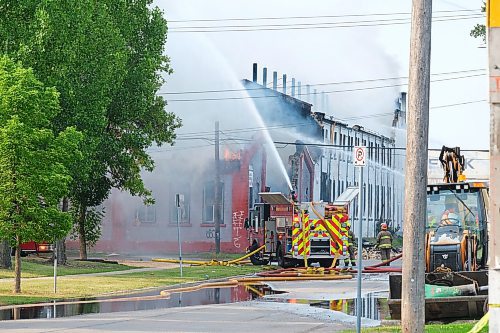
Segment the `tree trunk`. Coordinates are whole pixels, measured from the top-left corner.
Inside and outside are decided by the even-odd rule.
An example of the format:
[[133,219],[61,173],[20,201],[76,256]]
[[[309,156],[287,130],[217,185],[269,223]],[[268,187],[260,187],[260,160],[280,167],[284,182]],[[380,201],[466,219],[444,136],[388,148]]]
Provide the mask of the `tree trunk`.
[[87,248],[85,230],[85,223],[86,207],[82,206],[81,205],[78,220],[78,225],[80,256],[80,260],[87,260]]
[[[65,238],[61,239],[56,241],[56,248],[57,264],[60,265],[66,265],[67,260],[66,251]],[[54,260],[54,255],[52,259]]]
[[21,246],[20,236],[16,236],[16,241],[15,262],[15,282],[14,293],[17,293],[16,294],[21,292]]
[[0,243],[0,268],[9,269],[12,267],[11,256],[11,249],[7,240],[1,240]]

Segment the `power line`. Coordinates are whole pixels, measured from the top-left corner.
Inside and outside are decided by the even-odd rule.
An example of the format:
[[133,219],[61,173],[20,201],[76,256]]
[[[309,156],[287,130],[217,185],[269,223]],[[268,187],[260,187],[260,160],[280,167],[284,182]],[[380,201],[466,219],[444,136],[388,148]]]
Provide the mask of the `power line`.
[[[242,18],[229,18],[207,19],[198,19],[176,20],[169,20],[168,22],[172,23],[195,22],[211,22],[234,21],[245,21],[268,20],[277,20],[300,19],[307,19],[328,18],[351,17],[383,16],[387,16],[408,15],[412,14],[409,12],[398,12],[394,13],[382,13],[360,14],[353,14],[331,15],[324,15],[302,16],[293,16],[271,17]],[[479,9],[465,9],[463,10],[451,10],[433,11],[433,13],[447,13],[470,12],[475,12],[480,13]]]
[[[200,90],[183,91],[171,92],[165,92],[157,93],[160,95],[173,95],[194,94],[215,93],[232,92],[253,91],[266,90],[271,88],[264,87],[259,88],[254,88],[222,89]],[[403,76],[399,77],[379,78],[374,79],[370,79],[347,81],[342,81],[322,83],[312,84],[306,84],[312,87],[334,85],[336,85],[362,83],[381,81],[393,80],[408,79],[408,76]],[[481,71],[486,71],[486,69],[473,69],[469,70],[455,71],[450,72],[446,72],[431,74],[433,76],[449,75],[454,74],[467,73]],[[292,81],[287,81],[288,83]],[[278,80],[282,80],[281,78]]]
[[[320,22],[306,23],[291,23],[263,24],[241,25],[222,25],[214,26],[216,25],[206,26],[178,26],[171,28],[176,30],[181,29],[211,29],[254,28],[274,27],[309,26],[315,26],[347,24],[370,23],[392,22],[403,21],[409,21],[411,18],[393,18],[391,19],[361,20],[355,21]],[[484,17],[484,14],[478,13],[479,14],[458,15],[444,16],[440,16],[434,18],[436,19],[450,19],[469,18]]]
[[[220,28],[216,26],[203,28],[204,27],[180,27],[177,29],[191,29],[189,30],[181,30],[169,29],[169,33],[202,33],[225,32],[244,32],[267,31],[294,30],[321,29],[344,28],[363,27],[382,26],[395,25],[408,24],[412,21],[409,19],[394,19],[384,23],[380,23],[382,20],[372,21],[366,21],[371,23],[366,23],[360,24],[358,23],[364,21],[340,22],[324,23],[307,25],[309,24],[295,24],[286,26],[276,27],[271,26],[266,28],[266,25],[250,27],[243,26],[243,28]],[[485,18],[483,14],[479,14],[475,15],[450,17],[441,19],[437,18],[432,20],[434,22],[440,22],[462,20]]]
[[[275,144],[280,144],[286,146],[290,145],[295,146],[308,146],[313,147],[332,148],[349,150],[354,148],[354,145],[345,145],[322,143],[293,142],[289,141],[271,141]],[[389,146],[382,147],[370,146],[366,146],[366,150],[399,151],[406,151],[407,147],[387,147]],[[461,152],[489,152],[489,149],[461,149]],[[221,141],[233,141],[250,142],[255,141],[250,139],[234,138],[229,138]],[[185,148],[199,148],[213,146],[213,144],[204,145],[187,147]],[[441,148],[428,148],[428,151],[441,151]],[[149,152],[162,152],[167,150],[156,149]],[[183,149],[183,147],[178,147],[179,149]]]
[[452,104],[437,106],[431,107],[431,109],[445,108],[450,107],[456,106],[469,104],[483,102],[487,102],[486,98],[481,100],[478,100],[474,101],[464,102]]
[[[267,98],[277,98],[282,96],[276,90],[276,94],[271,95],[255,96],[226,97],[205,98],[189,99],[167,99],[168,102],[184,102],[207,101],[234,100],[258,99]],[[405,83],[400,83],[402,84],[397,84],[377,86],[358,88],[345,89],[325,91],[318,92],[303,93],[297,95],[297,97],[311,95],[316,95],[324,93],[326,94],[335,93],[349,92],[369,90],[378,89],[399,87],[408,85]],[[467,78],[476,77],[486,75],[484,74],[475,74],[473,75],[469,75],[450,78],[439,79],[431,80],[431,82],[439,82]],[[272,92],[275,92],[273,89]]]
[[[230,134],[262,131],[269,130],[289,128],[298,127],[310,124],[310,122],[299,122],[293,123],[279,125],[258,127],[254,127],[231,129],[226,130],[222,131],[225,135]],[[193,132],[178,134],[178,139],[181,140],[198,139],[209,140],[213,140],[213,138],[204,136],[202,135],[209,135],[214,133],[211,131],[204,132]],[[393,115],[393,112],[385,112],[387,113],[382,113],[361,115],[343,118],[335,117],[332,121],[340,120],[346,122],[350,120],[364,119],[372,117],[376,117]],[[451,107],[455,106],[466,105],[475,103],[486,102],[483,98],[482,100],[468,101],[463,102],[444,105],[435,106],[431,106],[430,109],[435,109]],[[249,140],[247,139],[241,139],[244,140]]]

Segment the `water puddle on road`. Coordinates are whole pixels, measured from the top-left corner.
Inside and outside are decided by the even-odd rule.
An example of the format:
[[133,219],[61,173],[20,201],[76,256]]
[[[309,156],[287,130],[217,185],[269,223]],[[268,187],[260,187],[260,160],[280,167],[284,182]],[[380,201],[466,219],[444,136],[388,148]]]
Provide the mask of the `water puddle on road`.
[[[279,293],[272,290],[266,285],[254,285],[250,286],[238,285],[238,286],[227,288],[208,288],[190,292],[176,293],[171,294],[168,298],[136,299],[138,297],[158,296],[165,288],[150,290],[147,292],[130,295],[120,296],[115,296],[111,298],[95,298],[64,300],[56,301],[49,305],[42,305],[22,306],[0,309],[0,320],[11,320],[65,317],[93,313],[103,313],[157,309],[200,305],[233,303],[252,300],[263,297],[267,295]],[[133,297],[135,299],[127,300],[125,299]],[[113,300],[121,297],[121,300]],[[64,302],[66,304],[58,304]]]
[[[147,297],[156,296],[166,288],[154,289],[145,292],[131,295],[71,300],[59,300],[50,304],[25,306],[7,307],[0,308],[0,320],[10,320],[66,317],[94,313],[104,313],[158,309],[213,304],[223,304],[254,300],[284,303],[308,304],[314,307],[318,307],[342,312],[349,315],[356,315],[356,299],[320,300],[277,298],[265,298],[266,295],[282,294],[283,292],[272,290],[268,285],[239,285],[234,287],[222,288],[208,288],[189,292],[173,293],[167,298],[160,297],[147,299]],[[373,293],[365,295],[362,299],[362,317],[378,320],[389,318],[389,311],[387,303],[387,294]],[[138,299],[138,297],[146,297],[146,299]]]
[[[362,307],[361,316],[367,318],[378,320],[390,319],[390,314],[387,302],[387,297],[382,297],[376,294],[368,294],[361,298]],[[355,316],[357,315],[357,299],[339,299],[341,300],[319,301],[310,305],[341,312]]]
[[[350,315],[355,316],[357,315],[357,299],[316,300],[304,299],[298,299],[278,298],[274,297],[263,300],[275,302],[301,304],[308,304],[311,306],[337,311]],[[370,319],[379,320],[390,319],[390,314],[387,302],[387,293],[381,292],[383,293],[370,293],[365,295],[361,298],[362,306],[361,316]]]

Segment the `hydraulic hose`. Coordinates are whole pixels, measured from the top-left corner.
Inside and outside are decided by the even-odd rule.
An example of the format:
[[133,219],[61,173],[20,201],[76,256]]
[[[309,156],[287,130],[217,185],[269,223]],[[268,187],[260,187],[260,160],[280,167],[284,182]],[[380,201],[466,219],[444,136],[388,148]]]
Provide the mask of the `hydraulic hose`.
[[387,260],[380,263],[369,266],[367,267],[372,267],[374,268],[386,265],[398,259],[402,258],[403,254],[401,253],[392,258]]

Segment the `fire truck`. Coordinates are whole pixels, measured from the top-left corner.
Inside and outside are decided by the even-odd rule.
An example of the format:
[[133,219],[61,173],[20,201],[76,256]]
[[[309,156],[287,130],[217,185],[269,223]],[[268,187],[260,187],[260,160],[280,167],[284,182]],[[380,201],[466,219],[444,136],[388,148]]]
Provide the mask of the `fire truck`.
[[[30,242],[25,242],[20,245],[21,251],[20,256],[25,257],[31,254],[52,253],[54,249],[52,244],[45,242],[38,243],[33,241],[28,241]],[[12,248],[11,256],[15,254],[15,248]]]
[[266,245],[262,251],[251,257],[252,263],[257,264],[266,264],[272,261],[277,261],[278,265],[283,267],[305,265],[316,263],[324,267],[332,265],[334,258],[343,259],[347,257],[348,240],[347,233],[347,227],[350,223],[348,217],[349,203],[358,193],[343,194],[339,199],[345,199],[333,203],[319,202],[306,202],[298,203],[279,192],[263,192],[259,194],[263,202],[250,211],[250,217],[246,225],[251,245],[249,251],[257,249],[261,246]]

